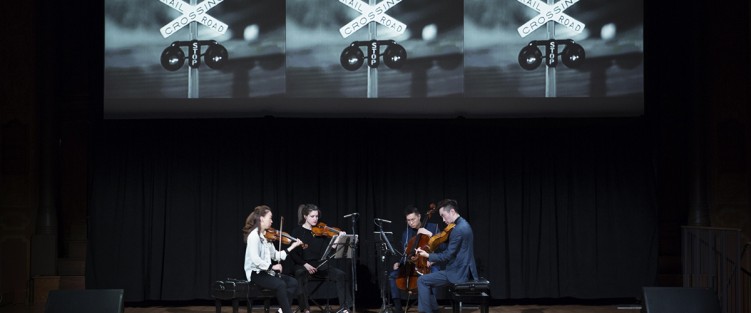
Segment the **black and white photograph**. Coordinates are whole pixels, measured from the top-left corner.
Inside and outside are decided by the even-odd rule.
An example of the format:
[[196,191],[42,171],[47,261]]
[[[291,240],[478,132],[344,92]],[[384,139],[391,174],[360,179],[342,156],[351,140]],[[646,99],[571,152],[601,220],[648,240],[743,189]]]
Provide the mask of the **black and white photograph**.
[[[367,98],[369,85],[374,83],[370,97],[393,98],[455,97],[463,94],[463,55],[462,1],[450,0],[382,0],[371,4],[366,0],[287,0],[287,95],[291,97]],[[361,42],[356,47],[362,55],[359,61],[347,70],[342,64],[346,49],[356,42]],[[380,56],[371,59],[370,40],[386,42],[378,47]],[[407,54],[394,63],[389,60],[400,47]],[[376,70],[378,74],[369,81],[369,68]],[[373,24],[376,29],[372,32],[367,24]],[[372,68],[368,60],[378,61]],[[346,55],[356,55],[356,51]]]
[[[104,99],[140,98],[145,99],[226,98],[249,98],[278,96],[285,93],[284,47],[285,43],[284,0],[193,0],[194,6],[190,1],[174,0],[104,0]],[[127,108],[111,107],[112,111],[127,110]],[[194,40],[200,43],[194,48]]]
[[[644,98],[644,15],[642,2],[627,0],[562,0],[558,1],[530,0],[464,0],[464,43],[465,97],[502,97],[506,98],[529,97],[623,97]],[[550,57],[551,49],[549,44],[552,39],[555,47],[554,56]],[[554,73],[548,75],[549,69],[554,69]]]

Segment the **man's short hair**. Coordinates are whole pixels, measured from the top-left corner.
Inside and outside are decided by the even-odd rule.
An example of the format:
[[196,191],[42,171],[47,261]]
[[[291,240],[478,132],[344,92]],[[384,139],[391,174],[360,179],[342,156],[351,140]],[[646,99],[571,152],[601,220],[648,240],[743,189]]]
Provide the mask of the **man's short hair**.
[[407,205],[404,209],[404,215],[406,216],[413,213],[417,215],[420,215],[420,213],[416,206],[412,205]]
[[444,208],[444,211],[449,211],[453,209],[458,213],[459,211],[457,201],[452,199],[442,199],[437,205],[438,208]]

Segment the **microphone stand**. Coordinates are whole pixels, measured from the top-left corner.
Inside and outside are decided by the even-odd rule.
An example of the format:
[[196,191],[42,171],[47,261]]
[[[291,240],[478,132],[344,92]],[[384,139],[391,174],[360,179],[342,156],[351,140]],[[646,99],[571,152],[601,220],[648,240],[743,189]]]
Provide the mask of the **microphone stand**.
[[[351,300],[352,298],[352,308],[351,313],[356,313],[355,304],[355,297],[357,289],[356,262],[357,264],[357,242],[354,240],[350,242],[350,248],[352,252],[351,269],[352,293]],[[356,220],[360,213],[351,213],[344,216],[345,218],[349,217],[351,220],[352,229],[352,233],[355,237],[357,236],[356,229]]]
[[393,305],[390,301],[390,294],[387,294],[386,290],[388,281],[388,269],[386,265],[386,259],[387,255],[395,255],[404,256],[400,253],[396,252],[384,232],[382,223],[374,221],[374,222],[379,229],[379,234],[381,241],[380,247],[381,253],[381,266],[383,270],[381,278],[380,290],[382,299],[382,305],[380,313],[393,313]]

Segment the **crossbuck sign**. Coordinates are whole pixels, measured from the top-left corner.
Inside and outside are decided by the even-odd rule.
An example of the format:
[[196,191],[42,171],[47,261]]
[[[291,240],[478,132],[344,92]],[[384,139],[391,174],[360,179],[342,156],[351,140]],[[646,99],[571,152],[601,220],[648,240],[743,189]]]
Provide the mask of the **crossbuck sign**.
[[516,0],[519,2],[537,11],[539,14],[518,28],[518,32],[521,37],[525,37],[535,30],[546,24],[547,22],[552,21],[559,23],[577,33],[581,33],[585,27],[585,25],[579,21],[562,12],[580,0],[560,0],[554,4],[550,5],[540,0]]
[[359,0],[340,0],[338,1],[361,13],[360,15],[348,23],[339,30],[343,38],[346,38],[361,28],[367,25],[371,22],[377,22],[391,29],[401,35],[406,29],[406,25],[386,14],[385,12],[403,0],[384,0],[377,4],[372,6],[366,2]]
[[198,22],[222,34],[224,34],[228,28],[228,25],[205,13],[225,0],[205,0],[193,6],[181,0],[158,0],[161,2],[180,12],[182,14],[161,28],[160,31],[163,37],[166,38],[192,22]]

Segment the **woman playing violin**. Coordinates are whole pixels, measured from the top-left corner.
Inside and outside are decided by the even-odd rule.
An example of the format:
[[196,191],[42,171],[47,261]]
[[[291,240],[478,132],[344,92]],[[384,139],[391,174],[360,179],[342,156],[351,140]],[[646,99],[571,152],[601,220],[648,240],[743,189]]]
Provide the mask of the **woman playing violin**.
[[278,251],[271,242],[266,239],[264,235],[273,222],[271,209],[265,205],[261,205],[256,207],[252,213],[246,218],[245,225],[243,229],[244,239],[246,243],[246,248],[244,266],[246,274],[246,278],[261,287],[274,290],[280,306],[281,313],[292,313],[290,301],[298,292],[298,285],[296,280],[289,276],[279,274],[283,269],[281,264],[272,264],[272,260],[284,260],[290,252],[303,243],[298,239],[282,251]]
[[315,204],[302,204],[299,208],[299,225],[291,232],[292,236],[301,240],[307,244],[308,248],[297,251],[289,255],[294,267],[293,272],[302,290],[302,292],[298,298],[301,313],[309,313],[307,284],[310,277],[323,278],[335,281],[340,308],[339,313],[348,313],[351,305],[351,296],[347,291],[347,278],[345,272],[331,265],[332,261],[321,261],[323,254],[326,250],[332,236],[339,235],[345,235],[346,233],[336,228],[328,226],[319,221],[321,211]]

